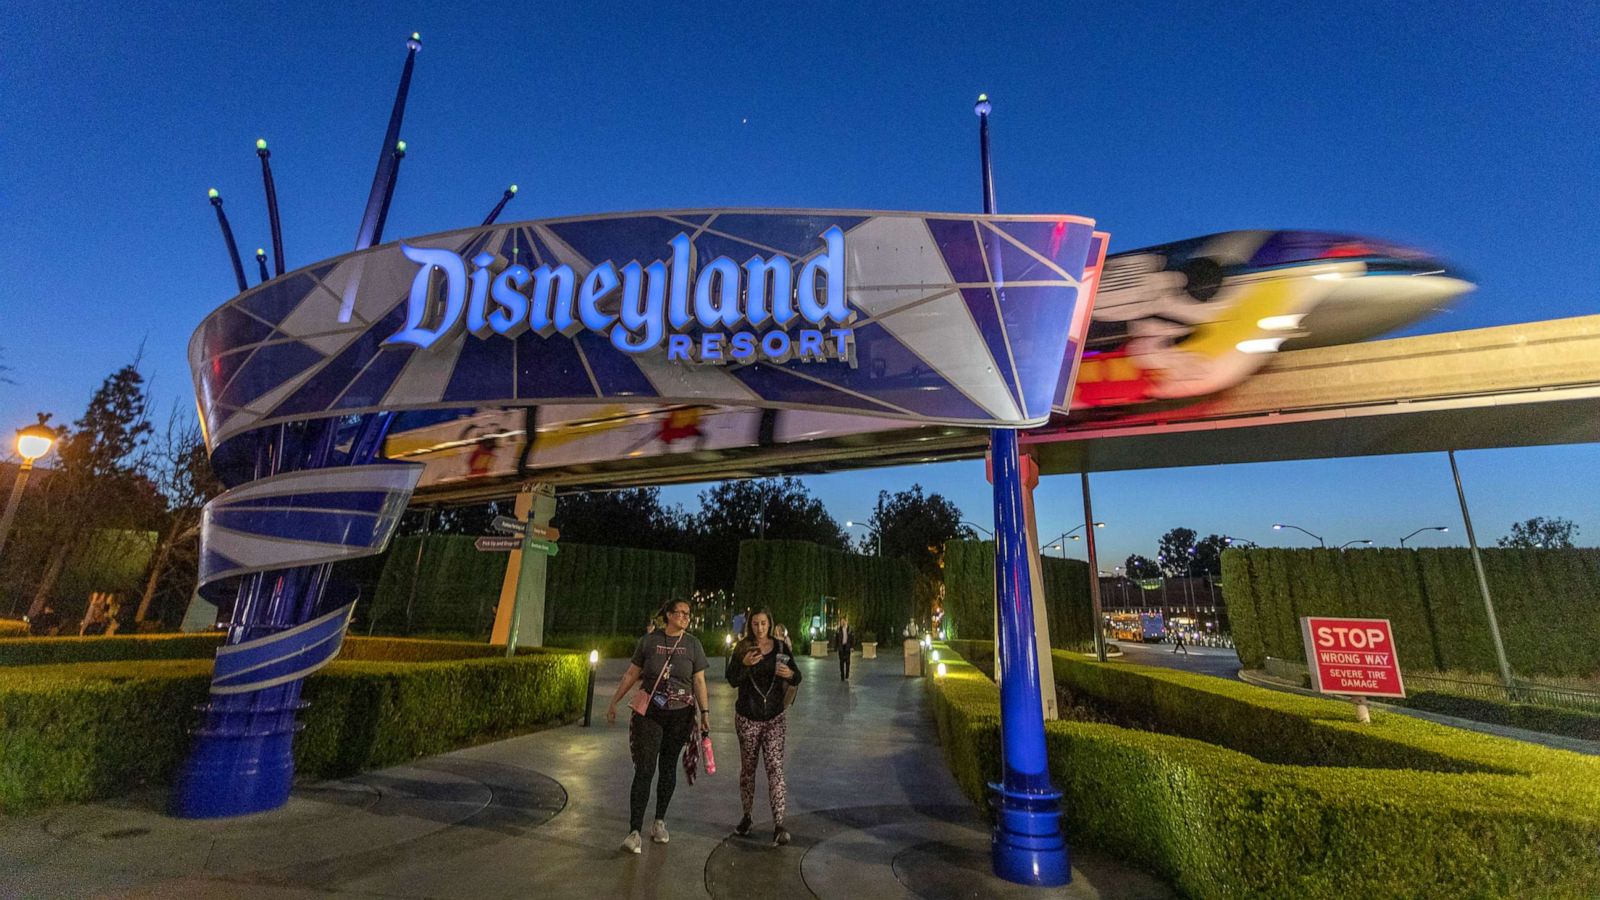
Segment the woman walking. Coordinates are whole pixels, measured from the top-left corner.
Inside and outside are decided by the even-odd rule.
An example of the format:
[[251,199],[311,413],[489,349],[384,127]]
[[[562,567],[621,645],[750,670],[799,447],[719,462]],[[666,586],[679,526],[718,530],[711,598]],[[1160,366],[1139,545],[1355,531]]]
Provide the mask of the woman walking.
[[697,709],[701,730],[708,730],[708,696],[704,672],[710,663],[699,640],[686,632],[691,618],[689,602],[679,599],[663,605],[664,627],[641,636],[630,664],[605,711],[608,723],[615,723],[618,702],[636,683],[641,689],[630,704],[629,742],[634,768],[630,794],[630,830],[621,849],[637,854],[642,852],[641,832],[652,780],[657,783],[654,822],[649,836],[654,843],[666,844],[669,838],[664,820],[676,783],[677,760],[696,723]]
[[801,674],[795,669],[791,646],[771,636],[772,618],[765,608],[750,614],[744,637],[727,662],[726,679],[738,689],[735,722],[741,755],[740,790],[743,815],[736,828],[738,835],[749,834],[758,759],[764,757],[768,783],[768,794],[774,822],[773,846],[788,844],[790,836],[785,827],[786,789],[784,779],[786,688],[801,683]]

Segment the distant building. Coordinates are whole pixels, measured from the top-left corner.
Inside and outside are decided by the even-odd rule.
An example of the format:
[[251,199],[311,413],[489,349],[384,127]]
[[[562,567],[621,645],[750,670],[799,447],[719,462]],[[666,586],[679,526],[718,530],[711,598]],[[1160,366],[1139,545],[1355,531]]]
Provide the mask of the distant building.
[[1215,633],[1227,633],[1232,630],[1219,578],[1201,576],[1143,579],[1134,579],[1121,575],[1111,576],[1101,575],[1100,580],[1101,604],[1104,615],[1159,611],[1170,625],[1177,620],[1190,619],[1194,630]]

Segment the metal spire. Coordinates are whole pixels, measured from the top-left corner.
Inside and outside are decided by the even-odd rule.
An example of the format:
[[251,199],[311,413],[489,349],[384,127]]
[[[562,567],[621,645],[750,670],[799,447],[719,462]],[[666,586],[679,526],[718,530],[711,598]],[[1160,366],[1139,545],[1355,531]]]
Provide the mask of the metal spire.
[[414,32],[407,41],[408,51],[377,168],[356,242],[356,249],[366,249],[376,243],[381,229],[381,221],[388,204],[388,195],[393,188],[394,176],[391,170],[396,162],[391,150],[397,146],[416,55],[421,46],[420,34]]
[[512,184],[506,189],[501,198],[482,223],[481,227],[493,224],[501,213],[508,202],[516,195],[518,188],[517,184]]
[[256,253],[256,260],[258,265],[261,282],[264,283],[271,279],[267,268],[266,259],[266,253],[264,248],[257,248]]
[[384,190],[375,228],[371,237],[371,241],[374,245],[380,241],[397,181],[400,164],[406,153],[407,146],[405,140],[397,141],[392,152],[387,181]]
[[270,164],[270,152],[265,138],[256,140],[257,155],[260,159],[268,211],[272,245],[274,253],[275,275],[282,275],[285,265],[279,215],[274,180]]
[[211,203],[215,209],[219,223],[227,248],[240,292],[245,291],[248,287],[245,274],[237,246],[229,223],[223,208],[223,202],[217,189],[213,188],[207,192]]
[[973,109],[980,119],[980,158],[982,171],[983,213],[992,216],[995,212],[995,197],[993,187],[990,160],[988,120],[992,107],[986,93],[980,95]]

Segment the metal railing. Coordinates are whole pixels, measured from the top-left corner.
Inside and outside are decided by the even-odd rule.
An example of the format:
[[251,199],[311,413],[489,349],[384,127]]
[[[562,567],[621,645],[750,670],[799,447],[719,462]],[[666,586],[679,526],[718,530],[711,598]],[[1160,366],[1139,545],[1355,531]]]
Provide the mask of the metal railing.
[[1511,687],[1498,683],[1460,680],[1433,675],[1407,672],[1404,676],[1408,690],[1419,689],[1506,702],[1516,702],[1589,712],[1600,712],[1600,693],[1578,689],[1520,682]]

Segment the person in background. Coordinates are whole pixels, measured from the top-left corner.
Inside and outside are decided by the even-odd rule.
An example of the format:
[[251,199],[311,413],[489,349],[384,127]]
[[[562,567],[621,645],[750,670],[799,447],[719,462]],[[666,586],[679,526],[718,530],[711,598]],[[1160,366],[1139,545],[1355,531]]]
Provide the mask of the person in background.
[[773,637],[777,640],[781,641],[787,644],[790,643],[787,627],[781,624],[776,624],[773,628]]
[[669,837],[664,821],[676,783],[677,760],[695,725],[697,710],[702,730],[709,730],[707,689],[704,673],[710,663],[698,638],[687,633],[692,608],[687,600],[670,600],[662,607],[666,627],[640,637],[631,662],[606,709],[607,724],[615,724],[618,702],[635,684],[642,686],[644,714],[634,705],[629,724],[629,746],[635,768],[630,791],[630,831],[621,846],[625,852],[642,853],[641,833],[652,780],[656,782],[655,820],[649,836],[654,843],[667,844]]
[[735,726],[740,746],[741,763],[739,785],[743,815],[735,830],[738,835],[747,835],[751,827],[757,764],[764,757],[768,783],[768,796],[774,823],[773,847],[787,844],[791,838],[785,827],[786,789],[784,774],[786,727],[785,695],[788,685],[799,685],[802,677],[793,664],[792,647],[771,635],[772,623],[770,612],[763,608],[755,611],[748,617],[747,630],[729,658],[726,670],[727,682],[739,690],[735,708]]
[[842,616],[836,635],[836,642],[838,646],[841,680],[847,682],[850,676],[851,662],[851,654],[855,648],[855,635],[849,624],[848,618]]
[[749,610],[745,609],[737,613],[734,617],[732,623],[732,629],[734,634],[739,635],[743,635],[747,628],[749,614]]
[[61,617],[47,601],[39,613],[29,619],[30,633],[36,636],[55,636],[59,634],[61,626]]

